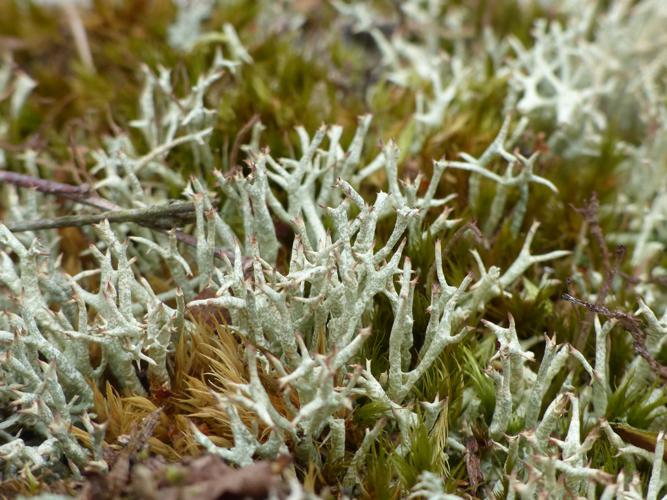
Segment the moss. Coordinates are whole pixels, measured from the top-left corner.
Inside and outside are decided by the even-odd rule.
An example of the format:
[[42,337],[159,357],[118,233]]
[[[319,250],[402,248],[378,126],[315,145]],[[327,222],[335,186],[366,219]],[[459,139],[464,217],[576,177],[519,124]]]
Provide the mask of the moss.
[[[499,224],[479,238],[475,222],[487,220],[497,189],[496,181],[482,179],[479,199],[473,208],[469,202],[469,172],[446,168],[435,196],[458,195],[448,206],[461,224],[438,234],[412,237],[404,252],[411,260],[415,285],[410,367],[417,365],[430,315],[436,239],[441,240],[444,271],[450,285],[458,285],[470,273],[480,278],[471,250],[476,248],[486,266],[507,270],[520,252],[532,221],[542,223],[531,248],[534,254],[579,247],[578,262],[570,258],[531,267],[520,280],[461,323],[473,327],[463,342],[448,346],[425,373],[405,403],[419,418],[405,444],[389,407],[365,396],[352,397],[353,410],[342,410],[334,416],[344,421],[347,439],[343,457],[328,463],[325,437],[307,451],[320,460],[309,467],[297,459],[295,470],[310,489],[341,491],[340,479],[370,427],[384,417],[391,420],[363,460],[363,479],[352,494],[373,498],[401,498],[407,496],[424,470],[438,473],[447,492],[476,495],[466,452],[453,451],[445,441],[450,430],[486,444],[497,401],[496,383],[489,374],[490,360],[497,350],[496,338],[478,325],[481,318],[503,325],[511,313],[521,342],[530,343],[535,360],[527,365],[536,372],[545,354],[544,333],[558,342],[576,344],[593,319],[587,311],[559,300],[564,290],[587,297],[600,292],[597,274],[606,272],[604,254],[578,211],[594,193],[606,209],[598,215],[602,234],[635,233],[637,221],[618,207],[633,149],[655,131],[638,113],[624,119],[637,103],[631,94],[620,100],[603,99],[598,106],[609,120],[593,153],[570,155],[571,135],[547,113],[530,115],[530,126],[517,140],[516,151],[526,155],[540,150],[535,172],[557,185],[557,196],[544,186],[531,184],[525,218],[518,232],[512,229],[513,208],[519,199],[518,190],[511,190]],[[536,19],[572,21],[556,7],[550,10],[536,2],[453,1],[442,7],[441,19],[454,20],[458,8],[466,28],[458,37],[438,32],[434,53],[478,55],[482,63],[466,84],[465,94],[454,99],[440,123],[422,133],[414,118],[418,94],[432,99],[436,91],[430,80],[412,75],[407,86],[393,82],[372,37],[356,28],[330,4],[305,1],[290,6],[303,19],[298,30],[285,29],[287,19],[264,19],[266,4],[245,0],[217,3],[201,31],[218,33],[225,22],[234,25],[254,61],[222,75],[206,95],[207,106],[217,112],[211,142],[212,166],[205,171],[189,144],[174,148],[164,163],[184,176],[197,175],[223,200],[225,195],[216,188],[212,168],[227,172],[247,159],[237,148],[249,138],[243,128],[257,116],[266,128],[260,141],[275,157],[299,157],[298,125],[311,133],[325,122],[344,126],[341,144],[349,145],[359,115],[373,113],[373,121],[362,152],[362,164],[370,162],[390,139],[400,145],[399,180],[425,179],[417,192],[425,193],[435,159],[455,160],[463,152],[478,158],[499,131],[510,90],[508,72],[497,72],[490,55],[483,52],[482,34],[489,28],[501,42],[511,35],[528,47]],[[81,13],[96,72],[82,64],[64,18],[31,2],[8,0],[0,3],[0,44],[11,48],[15,66],[39,83],[0,143],[11,171],[26,169],[20,153],[28,149],[48,152],[49,161],[38,164],[41,176],[71,183],[94,182],[89,152],[102,146],[105,136],[128,132],[140,155],[150,149],[141,134],[129,124],[140,115],[137,103],[144,84],[142,66],[171,68],[175,97],[187,95],[198,78],[209,69],[221,36],[213,35],[183,54],[167,44],[167,30],[177,11],[170,2],[97,0]],[[190,422],[221,447],[234,442],[228,413],[220,409],[215,396],[230,394],[250,377],[242,355],[246,346],[217,311],[210,311],[188,342],[182,338],[169,354],[171,389],[151,387],[147,396],[119,394],[119,381],[107,374],[95,389],[96,420],[107,423],[106,442],[112,445],[158,407],[164,412],[149,443],[151,453],[176,461],[199,453]],[[608,335],[609,396],[605,419],[639,441],[664,422],[665,395],[649,403],[652,392],[662,387],[653,380],[634,380],[628,370],[637,356],[631,335],[618,326]],[[381,381],[389,369],[389,339],[394,317],[390,301],[380,293],[362,319],[372,332],[354,362],[370,361],[372,375]],[[612,309],[635,311],[645,277],[624,257],[605,305]],[[84,230],[61,230],[64,269],[71,275],[94,268],[91,256],[81,255],[92,241]],[[396,2],[372,2],[386,18],[381,27],[388,36],[404,36],[407,42],[424,45],[425,34],[396,12]],[[540,418],[568,381],[575,393],[592,382],[588,373],[573,360],[552,380],[541,403]],[[588,456],[591,465],[614,475],[630,467],[604,435],[596,440]],[[276,370],[266,369],[261,380],[282,416],[294,417],[283,395]],[[28,469],[1,491],[36,493],[52,476],[35,477]],[[503,448],[483,448],[478,454],[492,471],[515,470]],[[276,270],[287,270],[293,230],[276,220],[281,244]],[[166,264],[144,277],[157,293],[174,287]],[[380,170],[358,189],[367,202],[386,186],[386,174]],[[502,439],[528,433],[523,415],[512,414]],[[422,403],[440,399],[444,409],[432,427],[428,429]],[[229,216],[225,221],[240,239],[245,233],[242,214],[228,201]],[[375,246],[381,248],[394,227],[394,215],[378,222]],[[240,419],[266,437],[270,431],[250,412],[239,407]],[[593,364],[596,349],[593,334],[580,347],[583,356]],[[664,251],[641,265],[655,269],[667,267]],[[88,447],[92,438],[78,425],[71,432]],[[559,438],[567,434],[570,419],[562,418],[554,432]],[[440,213],[433,209],[415,234],[425,231]],[[183,186],[171,185],[163,190],[173,198],[181,197]],[[637,462],[641,480],[647,482],[651,465]],[[8,115],[8,95],[0,95],[1,116]],[[488,169],[499,174],[505,168],[504,161],[494,161]],[[654,357],[667,365],[667,345]],[[351,365],[338,381],[341,385],[356,369]],[[497,486],[507,492],[510,483],[504,475]],[[96,290],[98,277],[81,279]],[[551,283],[539,286],[548,266]],[[324,216],[324,228],[332,231],[333,221]],[[614,2],[600,2],[599,14]],[[99,362],[99,348],[89,351]],[[589,424],[583,434],[597,431]]]

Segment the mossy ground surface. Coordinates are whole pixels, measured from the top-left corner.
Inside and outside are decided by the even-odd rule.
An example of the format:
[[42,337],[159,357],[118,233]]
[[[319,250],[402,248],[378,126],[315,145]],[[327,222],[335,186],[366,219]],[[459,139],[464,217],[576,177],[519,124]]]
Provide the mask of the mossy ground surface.
[[[173,68],[176,95],[186,92],[213,60],[216,43],[201,42],[185,54],[167,45],[167,30],[177,11],[169,1],[95,1],[81,12],[96,71],[83,66],[64,19],[51,10],[20,0],[0,0],[0,50],[11,50],[15,65],[38,82],[32,96],[0,144],[9,153],[7,169],[21,171],[20,152],[26,149],[47,150],[54,162],[38,166],[42,177],[74,184],[94,182],[87,153],[119,130],[130,131],[138,144],[143,139],[129,124],[138,116],[137,105],[144,83],[142,66]],[[291,7],[306,18],[297,32],[279,28],[267,35],[258,32],[257,11],[264,3],[251,1],[221,2],[202,29],[216,31],[226,21],[234,26],[255,62],[219,79],[206,99],[217,113],[214,136],[214,166],[224,172],[244,159],[237,145],[248,138],[244,127],[257,115],[266,128],[261,140],[274,157],[289,156],[297,144],[294,126],[315,130],[322,122],[344,125],[343,144],[349,144],[358,116],[370,112],[374,116],[364,155],[368,162],[379,152],[374,146],[395,138],[399,145],[410,145],[416,94],[380,78],[378,70],[380,56],[372,41],[352,32],[331,33],[328,28],[337,14],[327,2],[301,0]],[[226,328],[221,312],[204,310],[196,317],[199,327],[193,343],[176,347],[171,365],[172,387],[168,393],[156,391],[144,396],[119,393],[111,376],[95,393],[95,412],[100,422],[107,422],[107,442],[117,448],[117,441],[158,408],[163,410],[149,443],[150,453],[177,462],[200,453],[188,424],[191,420],[219,446],[231,445],[228,415],[217,409],[210,390],[224,393],[248,378],[241,356],[243,341]],[[471,387],[482,408],[478,421],[468,422],[478,459],[494,453],[488,433],[495,405],[495,386],[485,371],[495,350],[495,342],[481,324],[470,331],[464,343],[449,346],[417,385],[418,401],[446,400],[446,409],[436,422],[437,432],[417,424],[408,453],[397,454],[397,436],[383,432],[368,454],[364,481],[355,492],[368,498],[401,498],[415,485],[421,472],[432,471],[444,478],[447,491],[473,496],[483,495],[466,454],[441,454],[449,428],[460,428],[465,387]],[[575,209],[586,206],[594,193],[601,204],[613,203],[620,190],[615,169],[625,158],[613,145],[637,140],[638,130],[611,127],[595,155],[570,161],[545,151],[535,171],[558,186],[558,197],[541,186],[531,190],[526,218],[518,234],[511,232],[511,214],[480,242],[471,231],[455,236],[456,228],[441,236],[448,243],[444,260],[445,273],[455,285],[477,267],[469,249],[477,248],[484,263],[506,269],[518,254],[533,219],[542,222],[532,248],[536,254],[559,249],[575,250],[585,217]],[[511,313],[522,341],[548,335],[560,343],[573,343],[591,361],[595,356],[594,336],[582,331],[581,325],[591,321],[588,311],[559,300],[573,271],[572,259],[550,262],[555,285],[536,289],[543,267],[530,270],[509,297],[498,297],[487,305],[483,318],[502,325]],[[454,158],[462,151],[477,157],[493,139],[503,122],[502,107],[507,91],[506,82],[489,70],[488,78],[479,81],[471,99],[453,106],[436,133],[429,134],[418,152],[403,146],[399,174],[405,179],[431,175],[433,159]],[[646,403],[651,386],[630,395],[620,379],[635,356],[631,336],[617,328],[610,334],[610,381],[613,393],[605,418],[639,442],[652,427],[652,417],[665,401]],[[480,43],[483,28],[529,42],[533,19],[550,15],[536,7],[528,13],[511,0],[500,2],[451,2],[476,13],[471,15],[469,44]],[[484,221],[494,196],[492,181],[483,180],[480,201],[474,209],[468,205],[468,172],[447,170],[437,194],[458,194],[452,205],[456,218]],[[376,300],[371,333],[361,357],[370,360],[377,376],[387,368],[389,332],[393,318],[388,302]],[[406,249],[418,279],[415,311],[425,311],[433,278],[434,242],[428,239]],[[322,494],[341,494],[339,481],[349,462],[325,463],[315,469],[297,461],[297,473],[306,486]],[[47,475],[6,480],[0,489],[5,495],[43,491],[75,492],[81,483],[55,482]],[[347,447],[351,452],[361,444],[365,430],[388,410],[359,398],[353,420],[348,420]],[[73,274],[90,266],[89,257],[79,255],[90,243],[79,229],[62,229],[64,267]],[[613,309],[633,312],[638,302],[632,279],[634,271],[627,258],[620,258]],[[616,475],[625,464],[603,438],[595,443],[590,466]],[[183,146],[170,153],[169,165],[185,174],[203,176],[213,185],[211,174],[191,168],[191,151]],[[579,270],[587,280],[590,271],[605,272],[602,248],[592,244],[585,248]],[[547,125],[543,131],[535,127],[519,139],[518,149],[530,152],[545,147],[540,138],[551,133]],[[627,221],[602,213],[598,219],[603,234],[622,232]],[[429,317],[415,315],[415,346],[419,346]],[[573,386],[589,384],[589,375],[580,367],[569,381]],[[564,377],[555,379],[545,399],[545,407],[560,390]],[[163,269],[145,277],[159,292]],[[276,383],[266,379],[265,384],[280,405]],[[389,235],[394,221],[386,220],[377,235]],[[290,238],[287,234],[282,266],[286,265]],[[84,443],[88,439],[84,430],[72,429]],[[538,364],[543,350],[540,343],[534,349]],[[385,180],[380,174],[371,181],[381,187]],[[654,434],[648,434],[643,446],[650,448]],[[667,364],[667,352],[661,352],[657,361]],[[645,481],[651,466],[647,464],[641,472]],[[509,428],[522,429],[522,423],[512,421]],[[506,206],[515,206],[512,194]],[[241,418],[251,422],[247,411]]]

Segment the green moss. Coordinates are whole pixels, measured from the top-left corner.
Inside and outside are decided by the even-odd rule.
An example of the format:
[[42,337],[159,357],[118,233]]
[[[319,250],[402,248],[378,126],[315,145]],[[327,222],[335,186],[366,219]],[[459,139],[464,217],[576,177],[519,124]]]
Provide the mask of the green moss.
[[[409,86],[399,85],[389,79],[378,48],[367,33],[359,32],[328,3],[295,2],[293,15],[304,19],[297,32],[278,27],[287,19],[262,19],[262,3],[249,0],[219,2],[201,30],[213,34],[184,54],[167,45],[167,30],[177,11],[171,2],[94,0],[92,9],[81,11],[96,70],[82,64],[64,18],[25,0],[0,1],[0,42],[11,47],[15,65],[39,83],[0,145],[9,152],[6,166],[17,171],[25,170],[19,153],[28,148],[49,152],[50,163],[38,166],[43,177],[74,182],[73,168],[86,169],[93,161],[87,153],[102,145],[105,136],[128,132],[141,155],[149,149],[140,133],[128,124],[139,116],[137,103],[144,84],[142,65],[171,68],[175,98],[187,95],[198,78],[208,70],[222,38],[219,32],[225,22],[234,25],[254,61],[220,77],[206,96],[207,106],[217,112],[211,142],[214,168],[227,171],[246,158],[231,152],[248,138],[239,133],[257,115],[266,128],[261,141],[275,158],[300,156],[296,125],[312,133],[324,122],[343,125],[342,145],[350,144],[359,114],[374,114],[361,159],[368,163],[388,140],[395,140],[400,148],[399,177],[402,182],[423,174],[422,195],[433,172],[432,160],[457,158],[462,151],[478,158],[500,130],[508,94],[508,75],[497,74],[490,56],[482,52],[482,33],[490,28],[501,41],[511,35],[527,46],[533,42],[530,33],[536,19],[568,21],[568,17],[514,0],[504,2],[455,0],[442,7],[442,19],[461,11],[467,28],[459,38],[438,32],[436,48],[451,56],[456,52],[484,57],[481,68],[448,108],[442,121],[422,136],[414,118],[417,94],[433,97],[433,84],[412,74]],[[533,219],[542,223],[531,248],[535,254],[578,247],[584,217],[577,212],[595,192],[602,205],[616,210],[631,146],[641,145],[653,131],[634,109],[632,95],[621,100],[603,100],[599,107],[610,119],[593,154],[568,156],[571,134],[546,114],[530,117],[530,126],[515,145],[520,153],[542,152],[535,171],[557,185],[558,194],[532,183],[525,217],[517,235],[510,224],[519,193],[511,189],[500,222],[481,239],[459,228],[487,220],[498,187],[494,181],[482,179],[478,203],[469,207],[469,172],[446,169],[435,197],[455,193],[451,217],[463,219],[460,225],[435,236],[420,236],[440,213],[433,209],[405,248],[416,280],[411,368],[416,366],[430,316],[428,309],[435,276],[435,239],[441,239],[445,274],[450,285],[458,285],[468,273],[480,277],[471,249],[477,250],[486,266],[507,270],[519,253]],[[404,403],[420,415],[406,446],[399,453],[400,433],[394,420],[388,423],[366,458],[362,484],[353,493],[372,498],[404,498],[425,470],[440,474],[448,491],[471,494],[465,453],[446,453],[442,439],[451,430],[485,443],[496,406],[496,385],[487,370],[497,346],[495,336],[478,326],[460,343],[447,347],[419,381]],[[577,262],[570,258],[531,267],[517,283],[466,319],[465,325],[478,325],[481,318],[504,325],[509,314],[515,319],[519,341],[530,341],[535,359],[528,367],[536,370],[544,355],[544,333],[558,342],[576,344],[592,316],[584,309],[559,300],[569,278],[578,273],[582,279],[570,286],[583,297],[600,290],[593,271],[605,274],[603,254],[589,230]],[[667,403],[664,395],[647,404],[653,391],[662,387],[651,380],[634,380],[626,374],[637,356],[631,336],[618,326],[608,335],[610,392],[605,419],[640,434],[664,423],[659,414]],[[343,459],[310,473],[298,462],[302,478],[314,473],[317,486],[339,488],[339,479],[363,439],[364,431],[384,417],[391,421],[392,408],[359,395],[352,402],[354,409],[345,415],[347,444]],[[372,374],[381,381],[389,368],[389,338],[394,317],[390,301],[380,294],[362,320],[372,330],[355,363],[370,360]],[[626,312],[637,309],[637,272],[627,258],[619,263],[623,277],[616,277],[606,305]],[[167,164],[185,177],[196,175],[215,191],[213,171],[205,171],[188,144],[170,151]],[[372,2],[386,17],[382,29],[419,45],[424,34],[396,13],[397,2]],[[542,401],[541,416],[568,379],[576,393],[590,383],[590,376],[573,360],[553,380]],[[589,464],[612,474],[631,469],[604,436],[593,444]],[[609,209],[598,215],[604,235],[635,231],[628,216]],[[427,428],[421,403],[438,399],[444,402],[443,414],[432,428]],[[358,189],[369,203],[386,184],[385,174],[380,171]],[[506,453],[492,447],[479,453],[496,472],[505,468]],[[381,248],[394,227],[394,216],[379,221],[375,246]],[[244,235],[242,215],[231,204],[226,221],[241,239]],[[506,435],[516,436],[527,430],[522,415],[511,415]],[[286,228],[277,269],[286,270],[292,231]],[[580,351],[592,363],[596,352],[593,333]],[[648,268],[667,267],[665,252],[642,264]],[[567,433],[570,419],[562,418],[555,432],[560,437]],[[164,191],[175,198],[182,196],[182,186],[170,185]],[[539,287],[547,266],[555,283]],[[651,468],[643,462],[637,466],[645,483]],[[489,169],[502,175],[505,163],[497,160]],[[26,474],[28,489],[37,491],[34,476]],[[160,279],[168,270],[161,268],[146,279]],[[9,113],[5,95],[0,96],[1,113]],[[667,346],[655,358],[667,364]],[[565,139],[547,144],[544,139],[560,135]],[[599,2],[598,14],[613,3]],[[64,257],[77,257],[78,247]],[[324,227],[333,228],[325,216]]]

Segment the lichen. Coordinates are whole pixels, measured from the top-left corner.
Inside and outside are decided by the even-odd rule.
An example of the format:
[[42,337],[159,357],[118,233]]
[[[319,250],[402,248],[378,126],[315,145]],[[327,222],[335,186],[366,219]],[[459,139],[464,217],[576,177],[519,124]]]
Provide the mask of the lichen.
[[0,4],[3,56],[0,73],[0,493],[155,495],[175,486],[152,466],[163,460],[185,463],[202,452],[242,470],[270,460],[282,483],[259,479],[268,495],[295,498],[342,496],[430,498],[661,497],[667,484],[664,462],[667,416],[666,172],[664,8],[660,0],[593,2],[510,1],[473,6],[468,2],[246,2],[179,1],[136,4],[117,2],[15,2]]

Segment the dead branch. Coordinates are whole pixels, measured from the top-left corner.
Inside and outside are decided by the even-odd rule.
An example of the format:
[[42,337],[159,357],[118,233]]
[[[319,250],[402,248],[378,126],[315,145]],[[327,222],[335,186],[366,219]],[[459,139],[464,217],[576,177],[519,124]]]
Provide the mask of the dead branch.
[[[149,209],[143,209],[125,210],[120,206],[95,194],[88,185],[77,186],[38,178],[23,174],[0,170],[0,183],[6,183],[66,199],[98,209],[106,211],[104,213],[85,216],[69,216],[48,220],[26,222],[10,226],[9,229],[14,232],[73,226],[83,226],[99,222],[107,219],[111,222],[134,222],[145,227],[162,232],[172,230],[175,226],[187,221],[190,216],[194,214],[193,204],[189,202],[181,202],[165,206],[166,211],[161,207],[153,207]],[[175,233],[177,241],[196,249],[197,241],[195,237],[176,228]],[[234,257],[232,252],[221,248],[214,248],[214,255],[220,259],[229,258],[232,262]]]
[[663,381],[667,382],[667,367],[658,362],[648,350],[645,343],[646,334],[643,330],[641,321],[633,315],[620,311],[615,311],[599,304],[595,304],[582,300],[567,293],[562,293],[561,298],[578,306],[584,307],[593,313],[616,319],[631,335],[633,339],[633,345],[635,352],[643,358],[648,363],[651,368]]
[[35,221],[23,222],[7,226],[12,232],[19,232],[68,227],[80,227],[95,224],[107,220],[111,223],[132,222],[149,227],[158,227],[163,229],[165,225],[174,226],[173,217],[193,216],[195,209],[193,202],[177,202],[145,208],[106,211],[98,214],[79,214]]
[[[599,220],[599,202],[597,198],[597,194],[593,192],[591,197],[582,208],[572,207],[577,213],[581,214],[588,226],[588,230],[593,237],[602,255],[602,262],[604,270],[604,278],[596,299],[596,305],[602,305],[611,290],[614,277],[619,271],[620,266],[625,253],[625,248],[621,245],[617,246],[613,263],[604,236]],[[582,322],[579,334],[575,341],[574,347],[578,350],[583,350],[588,339],[593,321],[593,313],[589,312]]]

